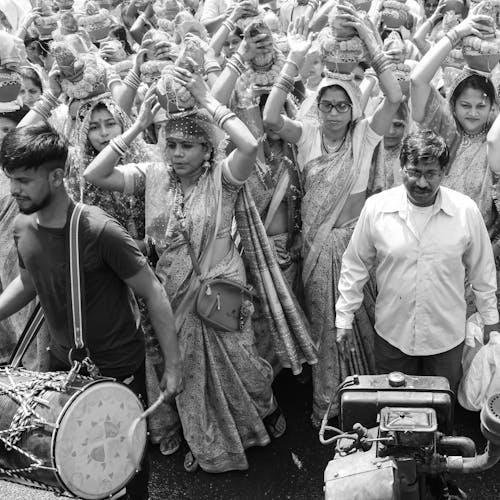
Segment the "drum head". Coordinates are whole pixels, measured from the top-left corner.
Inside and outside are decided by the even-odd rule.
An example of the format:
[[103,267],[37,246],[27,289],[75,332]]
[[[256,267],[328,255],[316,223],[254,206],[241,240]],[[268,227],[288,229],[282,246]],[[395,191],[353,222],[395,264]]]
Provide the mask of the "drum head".
[[[125,385],[110,381],[101,381],[87,387],[68,402],[59,419],[59,427],[54,436],[53,449],[54,463],[64,487],[75,496],[88,500],[102,499],[122,489],[136,472],[137,465],[129,455],[129,448],[127,444],[127,433],[132,423],[143,411],[143,406],[135,394]],[[134,436],[134,450],[145,450],[147,435],[146,420],[142,419]]]

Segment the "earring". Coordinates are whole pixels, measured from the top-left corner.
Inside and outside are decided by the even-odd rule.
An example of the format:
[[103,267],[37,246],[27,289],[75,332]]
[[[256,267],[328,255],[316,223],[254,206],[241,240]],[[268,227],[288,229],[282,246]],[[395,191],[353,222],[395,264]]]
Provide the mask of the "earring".
[[208,159],[204,161],[202,165],[203,170],[207,170],[209,169],[211,165],[209,161],[208,160]]

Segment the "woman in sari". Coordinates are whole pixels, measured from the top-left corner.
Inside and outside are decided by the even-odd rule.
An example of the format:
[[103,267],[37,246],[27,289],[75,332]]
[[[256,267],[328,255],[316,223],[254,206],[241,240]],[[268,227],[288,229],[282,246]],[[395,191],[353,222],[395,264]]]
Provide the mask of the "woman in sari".
[[[373,64],[385,97],[372,117],[363,120],[360,101],[362,93],[350,74],[328,74],[319,86],[317,96],[317,120],[300,122],[291,119],[280,113],[289,88],[287,83],[295,77],[304,60],[311,43],[307,36],[307,29],[303,20],[298,20],[289,32],[290,53],[277,83],[273,88],[264,111],[264,122],[282,137],[297,144],[299,165],[303,168],[305,193],[302,201],[303,277],[307,313],[311,324],[313,339],[319,343],[319,363],[313,367],[313,425],[318,425],[332,399],[330,417],[338,412],[335,390],[344,377],[351,373],[368,373],[374,371],[373,352],[373,328],[364,305],[356,315],[355,349],[349,353],[340,352],[335,341],[335,305],[342,256],[365,200],[372,155],[376,146],[387,131],[402,99],[401,90],[384,56],[379,55]],[[349,7],[340,6],[346,25],[354,27],[365,44],[372,59],[380,50],[371,28]],[[364,293],[368,298],[374,294]]]
[[[246,281],[244,266],[231,237],[231,229],[238,192],[253,169],[258,143],[241,121],[211,95],[201,76],[177,67],[174,74],[179,83],[190,90],[201,108],[170,116],[162,129],[160,140],[165,162],[116,166],[118,158],[116,139],[101,152],[83,173],[87,180],[105,189],[146,195],[146,234],[155,245],[159,257],[156,270],[174,307],[183,363],[184,391],[175,398],[184,436],[190,448],[184,463],[186,470],[193,470],[198,465],[207,472],[248,469],[245,449],[252,446],[263,446],[269,443],[269,436],[278,437],[285,431],[286,424],[272,393],[272,368],[257,355],[250,320],[243,321],[239,331],[222,332],[205,323],[196,312],[194,303],[201,279],[220,278],[229,279],[244,285]],[[149,91],[135,124],[120,136],[119,147],[126,148],[152,121],[152,108],[155,98]],[[209,115],[213,115],[236,147],[225,160],[218,150],[221,132]],[[200,276],[194,270],[193,260],[198,260]]]
[[[261,25],[255,34],[250,26],[236,51],[227,61],[223,71],[212,87],[212,94],[223,104],[231,102],[231,108],[249,129],[259,144],[255,168],[248,179],[244,190],[248,203],[237,203],[237,218],[255,212],[255,218],[250,215],[252,230],[240,230],[249,280],[259,294],[252,320],[259,354],[271,364],[276,375],[283,367],[290,368],[295,375],[301,374],[303,362],[314,364],[317,360],[314,343],[308,331],[307,320],[294,292],[298,295],[302,288],[297,284],[300,250],[300,205],[302,190],[300,175],[295,158],[295,148],[285,139],[265,128],[262,121],[262,113],[272,84],[263,85],[257,84],[257,76],[272,82],[273,66],[267,73],[255,70],[255,60],[269,61],[269,57],[283,58],[275,46],[271,32]],[[282,108],[290,115],[294,114],[294,106],[290,99]]]
[[495,219],[493,208],[493,173],[500,174],[500,165],[496,162],[489,165],[487,155],[487,133],[498,112],[496,92],[489,74],[474,71],[466,67],[459,73],[448,92],[448,100],[442,97],[436,89],[431,85],[431,81],[455,44],[465,36],[491,33],[493,28],[488,24],[489,16],[473,15],[464,20],[441,39],[428,51],[412,72],[411,81],[411,92],[412,118],[422,128],[428,128],[441,135],[445,140],[450,150],[450,160],[447,174],[441,184],[471,197],[478,205],[487,227],[491,229]]
[[[498,98],[489,74],[475,71],[465,67],[456,77],[448,91],[446,100],[431,84],[432,78],[455,45],[463,38],[470,35],[483,36],[493,32],[490,16],[478,15],[471,15],[450,31],[428,51],[413,71],[411,80],[412,108],[412,118],[423,128],[430,128],[444,138],[450,150],[450,157],[448,171],[441,184],[469,196],[477,203],[490,234],[493,250],[496,257],[497,278],[500,278],[500,263],[498,259],[500,248],[498,244],[500,233],[500,204],[494,202],[498,196],[495,190],[495,179],[500,173],[500,164],[493,153],[497,150],[495,143],[498,136],[494,128],[489,135],[490,128],[498,113]],[[468,314],[472,314],[476,310],[470,289],[467,294]],[[496,294],[500,304],[500,293]]]

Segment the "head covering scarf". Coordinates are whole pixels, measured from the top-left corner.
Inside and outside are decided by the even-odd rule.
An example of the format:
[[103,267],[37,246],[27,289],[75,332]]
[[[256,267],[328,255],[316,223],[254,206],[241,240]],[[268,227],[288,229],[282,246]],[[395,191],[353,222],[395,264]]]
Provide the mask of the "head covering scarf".
[[[84,181],[81,174],[97,154],[88,139],[89,127],[93,111],[99,106],[104,106],[121,126],[124,131],[132,125],[130,118],[112,98],[111,94],[107,93],[82,100],[78,109],[75,122],[70,135],[71,153],[68,158],[67,173],[67,186],[74,199],[83,201],[103,208],[120,222],[127,227],[131,219],[130,213],[132,197],[102,190]],[[122,164],[146,162],[149,158],[147,146],[142,138],[137,138],[130,146],[122,160]],[[134,208],[137,208],[138,201],[134,201]]]
[[355,121],[359,119],[363,116],[363,112],[361,108],[361,92],[359,87],[351,74],[346,74],[326,72],[326,75],[318,86],[317,93],[318,97],[322,91],[322,90],[333,86],[337,86],[341,88],[345,91],[352,103],[352,121]]
[[455,77],[447,91],[447,97],[450,107],[452,115],[455,116],[454,109],[452,109],[452,98],[453,98],[457,88],[463,81],[472,76],[480,76],[490,83],[495,91],[494,93],[495,99],[493,103],[486,127],[488,131],[498,114],[500,106],[499,98],[494,85],[491,79],[491,74],[488,72],[482,72],[471,68],[466,65]]
[[0,9],[4,14],[7,20],[11,26],[13,33],[17,32],[25,15],[33,9],[29,0],[0,0]]

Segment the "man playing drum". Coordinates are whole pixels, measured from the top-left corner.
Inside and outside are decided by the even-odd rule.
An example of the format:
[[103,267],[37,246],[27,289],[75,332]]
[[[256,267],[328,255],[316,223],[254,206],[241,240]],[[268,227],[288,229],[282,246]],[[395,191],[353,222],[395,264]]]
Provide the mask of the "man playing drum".
[[[11,194],[16,200],[21,213],[16,220],[15,237],[19,258],[20,274],[0,296],[0,321],[13,314],[38,295],[50,333],[51,371],[70,370],[72,361],[67,358],[73,344],[68,287],[68,224],[75,205],[66,192],[64,178],[68,148],[63,138],[48,125],[41,126],[16,128],[5,137],[0,153],[0,162],[5,173],[10,178]],[[144,299],[165,360],[165,369],[161,387],[167,397],[174,396],[179,390],[181,378],[180,358],[171,306],[161,284],[156,278],[131,236],[112,218],[99,208],[86,205],[81,216],[79,233],[83,274],[85,344],[101,375],[112,377],[127,384],[134,392],[145,399],[145,346],[136,306],[131,290]],[[148,467],[145,459],[142,470],[127,485],[128,499],[143,500],[148,498]]]

